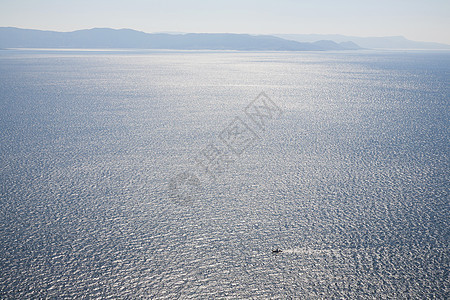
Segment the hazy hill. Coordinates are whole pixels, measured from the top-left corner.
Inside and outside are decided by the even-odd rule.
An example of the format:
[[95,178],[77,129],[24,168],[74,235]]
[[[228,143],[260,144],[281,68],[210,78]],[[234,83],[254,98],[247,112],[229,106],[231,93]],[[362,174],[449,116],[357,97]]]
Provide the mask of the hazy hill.
[[159,49],[200,50],[250,50],[273,51],[303,51],[314,50],[318,51],[331,50],[349,50],[360,49],[359,45],[344,43],[339,44],[332,41],[321,41],[313,43],[293,41],[274,36],[264,35],[232,34],[212,34],[190,33],[184,34],[148,33],[127,29],[118,30],[106,28],[99,28],[69,32],[61,32],[24,29],[9,27],[0,27],[0,48],[126,48]]
[[315,42],[321,40],[330,40],[339,43],[350,41],[364,48],[377,49],[450,49],[450,45],[442,44],[440,43],[411,41],[402,36],[378,37],[360,37],[340,35],[305,34],[278,34],[274,36],[286,39],[302,42]]
[[331,50],[356,50],[363,49],[358,45],[350,41],[337,43],[331,40],[321,40],[313,42],[314,45]]

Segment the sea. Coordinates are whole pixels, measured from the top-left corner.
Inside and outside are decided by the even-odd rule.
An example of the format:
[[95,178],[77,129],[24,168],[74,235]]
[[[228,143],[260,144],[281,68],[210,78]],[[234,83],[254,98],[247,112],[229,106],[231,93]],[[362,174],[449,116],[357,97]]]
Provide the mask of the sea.
[[51,49],[13,49],[0,51],[0,299],[450,299],[450,166],[450,51],[407,51],[277,52]]

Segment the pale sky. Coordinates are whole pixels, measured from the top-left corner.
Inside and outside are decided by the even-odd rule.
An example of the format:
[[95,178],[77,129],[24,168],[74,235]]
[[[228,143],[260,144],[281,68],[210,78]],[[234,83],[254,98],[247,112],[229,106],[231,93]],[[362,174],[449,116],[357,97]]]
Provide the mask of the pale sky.
[[124,1],[104,0],[0,0],[0,27],[10,26],[24,28],[63,31],[70,31],[98,27],[127,28],[149,32],[175,31],[180,32],[205,32],[267,34],[284,33],[302,33],[339,34],[359,36],[387,36],[402,35],[412,40],[440,42],[450,44],[450,0],[344,0],[340,1],[324,0],[303,1],[287,0],[247,0],[168,0],[160,1],[128,0]]

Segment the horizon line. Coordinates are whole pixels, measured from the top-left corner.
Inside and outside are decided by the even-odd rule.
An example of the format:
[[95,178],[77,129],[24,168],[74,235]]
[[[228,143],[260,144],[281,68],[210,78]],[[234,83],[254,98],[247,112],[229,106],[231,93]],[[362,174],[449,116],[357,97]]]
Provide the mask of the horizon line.
[[420,41],[416,40],[412,40],[403,35],[397,35],[375,36],[364,36],[348,35],[340,33],[326,33],[328,34],[320,33],[257,33],[217,32],[189,32],[167,31],[160,31],[148,32],[131,28],[121,28],[103,27],[99,27],[85,28],[67,31],[60,31],[53,29],[43,29],[27,28],[12,26],[0,26],[0,28],[12,28],[24,30],[33,30],[51,32],[68,33],[80,31],[84,31],[98,29],[106,29],[119,31],[120,30],[129,30],[143,33],[148,34],[168,34],[175,35],[198,34],[231,34],[242,35],[265,36],[272,36],[276,37],[279,35],[311,35],[328,36],[333,35],[345,37],[356,38],[403,38],[409,41],[419,42],[424,43],[432,43],[450,46],[450,44],[440,42]]

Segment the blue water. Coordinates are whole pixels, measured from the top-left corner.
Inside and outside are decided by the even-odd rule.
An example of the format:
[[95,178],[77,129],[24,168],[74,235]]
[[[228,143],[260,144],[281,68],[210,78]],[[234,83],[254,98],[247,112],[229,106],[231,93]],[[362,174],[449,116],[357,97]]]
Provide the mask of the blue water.
[[[54,298],[154,298],[161,299],[222,298],[299,299],[348,298],[447,299],[450,294],[449,194],[450,52],[314,52],[96,51],[0,50],[0,299]],[[259,137],[251,144],[245,146],[241,155],[231,155],[228,164],[214,173],[215,180],[201,172],[197,161],[211,146],[222,147],[221,133],[238,117]],[[245,108],[263,91],[282,111],[266,122],[264,129],[258,128],[245,113]],[[169,182],[184,172],[192,173],[199,183],[174,196]],[[277,246],[283,253],[271,254]]]

